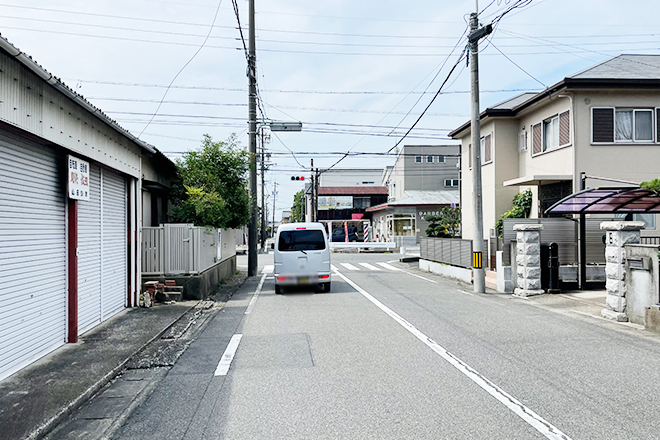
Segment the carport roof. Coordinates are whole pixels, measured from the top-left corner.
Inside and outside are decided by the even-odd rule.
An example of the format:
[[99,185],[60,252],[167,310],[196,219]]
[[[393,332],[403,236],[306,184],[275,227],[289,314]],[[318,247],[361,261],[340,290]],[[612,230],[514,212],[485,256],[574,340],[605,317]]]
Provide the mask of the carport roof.
[[653,191],[641,188],[626,187],[624,188],[589,188],[573,194],[559,201],[545,211],[546,213],[561,214],[588,214],[635,213],[660,213],[660,195]]

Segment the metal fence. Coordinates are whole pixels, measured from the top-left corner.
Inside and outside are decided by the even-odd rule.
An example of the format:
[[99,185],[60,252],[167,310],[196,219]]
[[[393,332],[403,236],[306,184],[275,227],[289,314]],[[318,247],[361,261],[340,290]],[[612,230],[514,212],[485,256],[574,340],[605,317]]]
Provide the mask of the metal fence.
[[641,244],[658,245],[660,245],[660,237],[648,237],[642,236],[641,239]]
[[[453,238],[427,238],[425,237],[420,239],[420,257],[423,259],[466,268],[472,268],[472,240]],[[484,267],[489,268],[489,259],[483,258]],[[488,250],[488,241],[484,239],[484,250]]]
[[[201,273],[229,255],[222,255],[222,248],[219,244],[222,234],[228,234],[233,231],[223,231],[213,228],[199,227],[189,224],[164,224],[158,227],[142,227],[142,275],[188,275]],[[232,256],[235,252],[232,246],[231,252]],[[234,239],[232,234],[231,243],[233,244]]]

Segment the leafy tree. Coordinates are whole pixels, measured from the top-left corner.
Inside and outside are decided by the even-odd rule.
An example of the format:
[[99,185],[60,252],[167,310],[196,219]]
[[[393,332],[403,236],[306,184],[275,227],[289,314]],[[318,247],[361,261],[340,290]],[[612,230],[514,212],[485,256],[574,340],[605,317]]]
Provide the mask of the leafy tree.
[[660,178],[657,178],[651,181],[642,182],[640,185],[641,188],[649,189],[657,194],[660,194]]
[[300,222],[304,221],[303,214],[304,216],[304,190],[300,189],[294,196],[293,205],[291,209],[291,214],[292,222]]
[[438,215],[426,216],[426,220],[432,223],[426,228],[426,235],[430,237],[454,237],[458,236],[460,232],[461,216],[461,208],[453,208],[445,206],[441,208]]
[[532,205],[533,195],[531,190],[527,188],[527,190],[516,195],[513,200],[513,208],[503,214],[498,220],[495,225],[499,237],[503,237],[503,218],[528,218],[530,214]]
[[249,154],[237,141],[235,135],[230,136],[226,141],[214,142],[210,135],[204,135],[202,146],[198,150],[185,153],[181,159],[176,161],[179,180],[173,187],[173,206],[172,221],[191,223],[201,226],[208,226],[220,228],[238,228],[247,224],[250,217],[247,173],[249,169]]

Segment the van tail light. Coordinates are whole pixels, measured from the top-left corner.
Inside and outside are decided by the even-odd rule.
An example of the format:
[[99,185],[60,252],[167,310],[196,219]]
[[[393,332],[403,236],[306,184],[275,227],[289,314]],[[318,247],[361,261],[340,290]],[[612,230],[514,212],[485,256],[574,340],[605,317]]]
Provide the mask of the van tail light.
[[298,227],[296,229],[300,230],[304,230],[307,228],[305,227]]
[[277,279],[277,281],[286,281],[290,278],[288,277],[282,276],[278,276]]
[[321,275],[321,277],[319,278],[323,279],[327,279],[331,276],[329,275]]

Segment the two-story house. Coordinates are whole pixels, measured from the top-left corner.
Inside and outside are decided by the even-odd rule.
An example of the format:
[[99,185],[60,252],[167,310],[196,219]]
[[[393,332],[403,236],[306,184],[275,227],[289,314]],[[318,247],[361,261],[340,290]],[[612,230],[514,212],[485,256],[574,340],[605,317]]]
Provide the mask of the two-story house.
[[459,145],[409,145],[402,148],[393,167],[387,167],[383,173],[382,184],[388,188],[388,202],[367,209],[367,213],[372,213],[374,232],[381,241],[396,241],[405,246],[413,246],[419,242],[419,238],[426,236],[425,231],[430,223],[425,219],[429,215],[436,214],[442,206],[458,206],[460,189],[459,160]]
[[[589,175],[589,186],[627,186],[621,183],[595,179],[599,177],[627,182],[639,182],[651,180],[660,176],[660,55],[620,55],[560,80],[543,92],[521,94],[481,111],[481,164],[484,237],[488,236],[499,216],[511,208],[511,201],[518,192],[531,188],[534,198],[531,218],[542,217],[546,209],[562,198],[580,189],[580,172]],[[452,138],[461,140],[461,156],[463,160],[462,197],[462,238],[473,238],[472,160],[471,129],[469,121],[450,133]],[[656,235],[657,223],[655,216],[636,214],[634,219],[646,221],[645,235]]]

